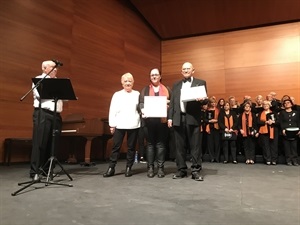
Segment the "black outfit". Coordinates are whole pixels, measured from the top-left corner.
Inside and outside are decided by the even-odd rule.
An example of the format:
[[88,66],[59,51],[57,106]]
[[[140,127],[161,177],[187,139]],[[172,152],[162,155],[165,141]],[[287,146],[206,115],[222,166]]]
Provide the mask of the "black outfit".
[[[290,111],[292,112],[287,112],[286,110],[282,110],[279,115],[279,118],[280,126],[282,130],[286,130],[288,128],[297,127],[295,128],[300,128],[300,123],[299,112],[295,110]],[[285,152],[285,156],[287,164],[289,164],[293,163],[294,165],[298,165],[297,159],[298,161],[297,146],[297,141],[298,137],[292,138],[288,138],[287,136],[283,136],[283,144]]]
[[270,108],[272,112],[279,112],[281,107],[281,105],[280,100],[276,99],[273,99],[271,102],[271,107]]
[[[238,128],[240,131],[243,127],[242,128],[243,120],[243,114],[245,114],[246,120],[246,125],[245,134],[243,135],[242,136],[243,145],[246,159],[249,160],[255,160],[255,134],[257,131],[257,120],[255,115],[252,111],[248,114],[247,115],[244,111],[239,117],[238,122]],[[251,112],[252,120],[252,124],[250,124],[249,119],[248,121],[249,115]],[[251,133],[254,132],[254,134]]]
[[[258,129],[260,134],[259,135],[259,143],[261,146],[263,150],[263,156],[266,163],[268,164],[272,162],[272,164],[276,164],[278,159],[278,141],[279,131],[278,133],[279,123],[277,113],[272,113],[267,114],[265,118],[262,118],[262,113],[264,113],[264,111],[263,111],[258,114],[257,121]],[[268,133],[262,133],[260,128],[261,126],[265,126],[265,121],[269,120],[270,118],[275,121],[275,123],[271,125],[267,125],[268,131]],[[271,138],[270,131],[272,128],[274,131],[273,138]]]
[[202,107],[200,114],[200,144],[202,151],[202,155],[204,155],[206,153],[207,147],[206,148],[207,144],[207,134],[205,130],[206,128],[207,123],[208,125],[208,121],[206,115],[206,109],[205,111]]
[[[210,158],[211,162],[219,162],[220,158],[220,153],[221,149],[220,142],[221,144],[220,134],[220,129],[215,127],[215,123],[218,127],[218,122],[214,123],[210,123],[208,122],[207,126],[209,126],[209,131],[207,134],[207,145],[208,151]],[[208,119],[209,120],[215,118],[215,116],[217,120],[218,115],[214,115],[220,111],[216,108],[215,110],[207,110],[206,112],[206,116]]]
[[[222,134],[223,133],[224,133],[226,128],[229,129],[231,129],[237,132],[238,128],[238,118],[235,112],[234,111],[230,111],[229,114],[225,114],[227,113],[223,110],[221,110],[218,117],[218,123]],[[228,162],[229,160],[229,145],[231,152],[232,160],[235,164],[237,162],[236,151],[236,140],[222,140],[223,149],[224,157],[224,162]],[[230,124],[229,119],[232,117],[233,124]],[[225,120],[229,121],[228,122],[228,128],[225,124]]]
[[[49,168],[47,162],[50,157],[51,157],[52,153],[53,132],[54,126],[53,128],[54,118],[54,112],[44,109],[35,108],[33,114],[33,142],[31,158],[31,163],[30,176],[32,177],[36,174],[40,174],[41,172],[46,173]],[[62,118],[58,112],[56,115],[56,128],[55,126],[56,133],[55,137],[56,137],[54,149],[56,148],[61,131],[62,123]],[[39,170],[43,168],[43,171]]]
[[133,129],[118,129],[116,128],[114,133],[113,136],[113,143],[112,150],[109,163],[109,168],[115,168],[119,155],[120,150],[122,146],[123,140],[125,136],[126,133],[127,135],[127,148],[128,146],[127,155],[127,161],[126,168],[131,168],[134,162],[135,152],[135,148],[137,141],[138,134],[139,128]]
[[[185,113],[181,112],[180,101],[181,89],[184,81],[179,81],[173,85],[169,111],[168,119],[171,120],[174,128],[175,141],[176,151],[176,161],[178,172],[173,178],[180,178],[186,176],[187,174],[186,154],[185,143],[187,143],[190,150],[191,156],[191,164],[192,178],[196,178],[194,179],[197,180],[198,174],[202,168],[202,152],[200,140],[200,131],[199,127],[201,124],[201,107],[202,101],[191,101],[186,103],[185,108]],[[192,87],[204,85],[206,89],[206,81],[194,78],[191,84],[191,88]]]
[[[168,134],[167,118],[143,118],[144,128],[145,137],[147,142],[146,155],[148,171],[148,177],[154,177],[154,163],[156,159],[158,168],[159,169],[158,176],[160,177],[164,177],[164,166],[166,154],[166,150]],[[140,93],[139,104],[141,111],[144,107],[144,97],[149,95],[149,91],[150,87],[146,86]],[[169,98],[172,92],[166,87],[165,91],[167,91]],[[155,96],[159,96],[159,92],[154,92]],[[163,85],[160,87],[164,87]]]

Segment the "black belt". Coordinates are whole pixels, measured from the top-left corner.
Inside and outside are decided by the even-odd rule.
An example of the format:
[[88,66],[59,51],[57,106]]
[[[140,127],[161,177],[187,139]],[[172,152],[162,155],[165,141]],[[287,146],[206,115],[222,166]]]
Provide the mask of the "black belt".
[[183,112],[179,113],[183,116],[186,116],[186,113],[181,113]]
[[[49,114],[54,115],[54,112],[50,110],[42,108],[41,108],[43,111]],[[38,108],[34,108],[34,110],[38,111],[40,109]],[[60,115],[61,114],[57,112],[56,115]]]

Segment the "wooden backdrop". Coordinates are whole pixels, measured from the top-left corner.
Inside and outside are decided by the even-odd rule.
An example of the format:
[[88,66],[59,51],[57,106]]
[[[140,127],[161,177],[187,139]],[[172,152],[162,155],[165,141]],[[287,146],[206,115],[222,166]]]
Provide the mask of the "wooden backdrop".
[[[254,97],[259,94],[265,95],[271,91],[277,92],[278,98],[285,94],[293,95],[300,102],[299,84],[300,64],[300,24],[296,23],[204,36],[182,39],[161,42],[131,9],[124,0],[65,0],[56,2],[49,0],[0,0],[0,45],[1,49],[0,66],[0,162],[3,162],[3,140],[8,137],[31,137],[32,127],[32,98],[31,94],[20,103],[20,98],[31,88],[31,78],[41,73],[41,61],[48,59],[57,59],[63,62],[64,66],[59,69],[58,77],[67,77],[71,79],[75,92],[79,99],[65,104],[63,116],[71,113],[82,112],[86,118],[107,117],[110,100],[113,93],[121,88],[120,77],[125,72],[132,72],[135,78],[135,89],[140,90],[149,82],[148,75],[150,68],[161,66],[164,84],[171,86],[177,80],[182,78],[180,71],[182,63],[186,61],[192,62],[196,69],[195,76],[206,80],[208,85],[208,95],[214,95],[218,98],[235,95],[240,102],[245,94]],[[27,160],[23,155],[13,157],[14,162]]]
[[195,76],[207,81],[208,91],[209,96],[215,95],[218,99],[222,97],[228,99],[229,96],[234,95],[241,103],[245,95],[250,95],[254,101],[256,96],[260,94],[265,96],[271,91],[275,91],[279,99],[286,94],[294,96],[300,105],[300,22],[260,28],[217,34],[162,42],[162,65],[164,81],[171,86],[175,78],[181,80],[182,76],[180,73],[182,63],[186,61],[192,62],[196,70]]
[[[135,89],[140,90],[149,82],[149,72],[151,68],[160,66],[160,41],[128,5],[126,0],[64,0],[60,1],[46,0],[0,0],[0,43],[1,49],[0,68],[0,161],[3,162],[3,140],[8,137],[31,137],[32,131],[32,98],[31,94],[20,103],[20,99],[31,87],[31,78],[41,73],[41,64],[43,60],[56,59],[62,61],[64,65],[59,70],[58,77],[67,77],[71,79],[78,101],[68,101],[64,106],[63,116],[72,113],[82,112],[87,119],[97,117],[101,118],[107,117],[110,100],[114,92],[121,89],[120,79],[122,74],[130,71],[135,77]],[[11,161],[24,161],[24,155],[15,155]]]

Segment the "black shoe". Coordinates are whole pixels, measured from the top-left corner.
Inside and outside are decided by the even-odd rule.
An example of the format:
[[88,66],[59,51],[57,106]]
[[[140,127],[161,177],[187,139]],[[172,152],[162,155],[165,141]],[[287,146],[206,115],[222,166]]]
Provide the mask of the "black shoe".
[[150,167],[148,168],[147,177],[152,178],[153,178],[155,174],[154,175],[154,171],[153,167]]
[[164,168],[158,168],[158,173],[157,174],[158,178],[162,178],[165,177]]
[[111,167],[109,167],[107,171],[103,174],[103,177],[110,177],[114,175],[115,171],[115,169]]
[[125,176],[126,177],[131,177],[132,176],[131,167],[126,167]]
[[140,156],[140,163],[147,163],[142,156],[141,158]]
[[204,181],[203,177],[198,173],[200,172],[192,172],[192,179],[194,179],[196,181]]
[[30,178],[34,181],[37,181],[41,179],[41,177],[37,174],[30,174]]
[[187,172],[185,171],[178,171],[177,173],[173,175],[173,179],[181,179],[185,177],[187,177]]

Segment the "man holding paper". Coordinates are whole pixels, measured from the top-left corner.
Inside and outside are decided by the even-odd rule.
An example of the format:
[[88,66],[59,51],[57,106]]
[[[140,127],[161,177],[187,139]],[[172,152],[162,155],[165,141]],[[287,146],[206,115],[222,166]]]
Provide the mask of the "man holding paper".
[[[174,127],[175,142],[176,150],[176,156],[177,172],[173,177],[173,179],[179,179],[187,176],[186,151],[185,146],[187,145],[191,152],[192,162],[191,169],[192,179],[199,181],[203,181],[203,177],[199,174],[202,168],[202,152],[200,138],[200,131],[199,127],[201,124],[201,107],[203,100],[207,98],[206,91],[207,93],[206,85],[206,81],[193,77],[195,70],[193,66],[190,62],[186,62],[182,65],[181,74],[183,75],[183,79],[177,82],[173,85],[168,117],[168,127]],[[198,92],[195,92],[194,89],[198,89]]]
[[139,100],[139,104],[142,114],[144,124],[145,134],[147,142],[146,154],[147,164],[148,169],[147,176],[152,179],[155,175],[154,168],[154,164],[155,158],[157,161],[158,168],[157,175],[159,178],[163,178],[165,175],[164,170],[164,166],[166,151],[166,142],[168,137],[167,116],[167,109],[170,97],[170,92],[169,88],[161,84],[161,76],[159,71],[156,67],[150,71],[150,79],[151,83],[142,90],[140,96]]

